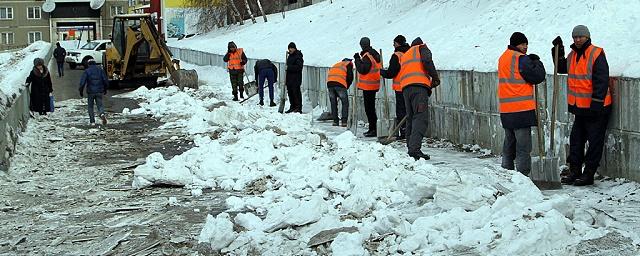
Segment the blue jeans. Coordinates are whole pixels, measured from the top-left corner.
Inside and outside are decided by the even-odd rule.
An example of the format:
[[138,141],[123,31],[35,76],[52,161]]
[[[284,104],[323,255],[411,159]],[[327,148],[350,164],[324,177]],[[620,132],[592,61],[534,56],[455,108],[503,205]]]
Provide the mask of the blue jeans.
[[64,74],[64,62],[57,62],[57,65],[59,77],[63,76]]
[[104,114],[103,99],[103,94],[101,93],[95,93],[91,94],[88,94],[88,112],[90,120],[90,123],[95,123],[94,110],[94,100],[98,110],[99,115],[100,115]]
[[264,88],[265,78],[268,82],[269,94],[270,101],[273,102],[274,94],[274,90],[273,85],[275,81],[275,75],[272,69],[261,69],[259,73],[259,85],[258,83],[259,95],[260,101],[263,101],[264,95]]

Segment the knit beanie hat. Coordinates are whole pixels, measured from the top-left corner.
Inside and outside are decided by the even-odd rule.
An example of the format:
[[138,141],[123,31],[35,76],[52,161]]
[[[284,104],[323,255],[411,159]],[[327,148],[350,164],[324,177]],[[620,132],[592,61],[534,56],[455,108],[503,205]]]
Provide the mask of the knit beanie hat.
[[400,45],[402,45],[406,44],[406,38],[402,35],[397,35],[394,39],[393,41],[399,44]]
[[515,32],[511,35],[510,40],[510,45],[513,46],[517,46],[523,43],[527,43],[528,45],[528,40],[524,34],[520,32]]
[[590,39],[590,32],[588,28],[584,25],[578,25],[573,29],[572,33],[572,37],[583,36],[589,37]]
[[361,38],[359,43],[362,48],[369,47],[370,47],[370,39],[367,37],[363,37]]
[[34,66],[36,66],[40,65],[44,66],[44,60],[41,58],[35,58],[33,64],[34,62]]
[[237,48],[236,44],[232,41],[228,43],[228,49],[233,48]]
[[288,45],[288,50],[290,48],[297,49],[296,44],[294,42],[290,42]]

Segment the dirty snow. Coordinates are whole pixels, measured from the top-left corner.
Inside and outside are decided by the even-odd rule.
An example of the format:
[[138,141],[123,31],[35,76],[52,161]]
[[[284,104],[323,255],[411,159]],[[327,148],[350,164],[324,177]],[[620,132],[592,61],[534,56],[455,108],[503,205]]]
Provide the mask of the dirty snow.
[[[483,255],[531,255],[576,253],[574,246],[611,234],[614,230],[629,238],[630,248],[637,249],[638,236],[622,223],[596,221],[579,206],[574,205],[572,196],[561,193],[545,195],[526,177],[516,172],[501,169],[496,158],[468,160],[469,156],[440,149],[427,149],[434,159],[416,161],[406,156],[404,145],[398,144],[386,146],[356,137],[348,131],[311,123],[309,114],[280,115],[275,108],[256,106],[257,99],[250,100],[244,105],[219,99],[228,99],[228,80],[224,69],[213,67],[196,67],[200,73],[206,71],[219,76],[200,77],[204,84],[199,91],[179,91],[175,88],[140,89],[123,96],[138,98],[146,102],[130,112],[146,113],[167,122],[163,127],[179,128],[194,137],[195,147],[170,159],[159,153],[150,154],[146,163],[135,169],[132,187],[143,188],[155,184],[183,185],[190,189],[210,189],[236,192],[242,194],[226,198],[227,212],[207,218],[199,240],[224,253],[244,255],[254,251],[264,255],[305,255],[317,253],[318,247],[310,248],[307,244],[313,236],[324,230],[342,227],[356,227],[358,231],[351,234],[339,233],[336,239],[320,246],[338,255],[358,255],[408,253],[444,255],[471,252]],[[486,158],[486,152],[477,146],[467,145],[462,149]]]
[[259,18],[254,26],[249,20],[242,26],[234,26],[191,38],[173,42],[173,46],[222,54],[226,53],[227,42],[234,41],[251,58],[265,58],[282,61],[287,44],[292,40],[305,55],[305,64],[313,66],[330,66],[344,57],[350,57],[361,49],[358,43],[361,36],[368,36],[374,49],[382,48],[384,52],[392,52],[392,41],[397,34],[404,34],[409,42],[419,35],[430,48],[437,68],[445,70],[459,70],[496,71],[498,58],[509,43],[509,36],[516,31],[523,32],[529,39],[529,53],[538,54],[547,67],[547,72],[553,72],[550,52],[552,40],[559,35],[563,38],[568,53],[573,27],[579,24],[588,25],[595,45],[605,48],[612,76],[640,77],[640,57],[636,51],[629,51],[629,47],[640,43],[637,11],[640,7],[640,1],[613,0],[609,1],[581,0],[556,1],[464,0],[432,1],[408,0],[334,0],[332,4],[326,1],[308,7],[287,12],[284,20],[280,13],[270,15],[267,24]]

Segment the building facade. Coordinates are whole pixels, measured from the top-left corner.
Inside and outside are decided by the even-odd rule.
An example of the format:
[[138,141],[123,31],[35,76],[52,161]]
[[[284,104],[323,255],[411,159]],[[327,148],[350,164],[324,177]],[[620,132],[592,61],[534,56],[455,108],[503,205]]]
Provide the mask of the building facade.
[[55,9],[49,13],[44,11],[42,7],[45,2],[44,0],[0,0],[0,50],[22,48],[36,41],[40,40],[52,42],[77,39],[84,40],[107,39],[112,29],[114,15],[127,13],[129,0],[107,0],[103,6],[96,10],[92,9],[89,4],[91,0],[48,0],[55,2]]

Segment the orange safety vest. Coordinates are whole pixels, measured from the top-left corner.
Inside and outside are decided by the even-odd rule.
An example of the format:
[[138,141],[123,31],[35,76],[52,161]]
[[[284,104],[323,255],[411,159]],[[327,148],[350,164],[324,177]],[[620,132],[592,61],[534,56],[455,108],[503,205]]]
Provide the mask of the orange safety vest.
[[243,48],[239,48],[234,52],[229,54],[228,69],[237,70],[244,70],[244,65],[240,62],[242,62]]
[[534,85],[525,81],[522,77],[519,71],[519,57],[525,54],[514,50],[513,50],[507,49],[499,59],[498,66],[498,96],[500,113],[511,113],[535,110],[536,104],[534,94]]
[[342,85],[343,87],[348,88],[346,77],[347,77],[347,66],[352,63],[349,61],[340,61],[332,66],[328,71],[327,82],[336,82]]
[[[397,74],[393,79],[392,89],[397,92],[401,92],[402,90],[402,88],[400,86],[400,76]],[[398,60],[399,62],[404,54],[405,53],[399,52],[395,52],[394,54],[397,56]]]
[[369,71],[366,75],[358,74],[358,79],[357,88],[364,90],[373,90],[371,91],[379,90],[380,86],[380,78],[381,80],[380,73],[381,63],[377,62],[367,51],[362,58],[369,58],[372,64],[372,65]]
[[[585,55],[576,62],[577,54],[572,50],[567,59],[567,66],[568,76],[567,85],[568,83],[567,100],[568,104],[581,108],[590,108],[591,101],[603,102],[603,100],[592,98],[593,90],[592,71],[593,65],[598,56],[603,52],[604,49],[591,45],[584,52]],[[608,106],[612,104],[612,98],[610,93],[610,89],[607,89],[607,93],[604,100],[604,106]]]
[[399,73],[397,76],[400,82],[399,88],[402,90],[407,86],[413,84],[420,84],[430,88],[431,84],[431,78],[427,71],[424,68],[422,64],[420,52],[420,46],[425,45],[424,44],[411,47],[408,51],[403,54],[400,60],[401,68]]

